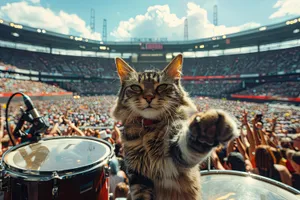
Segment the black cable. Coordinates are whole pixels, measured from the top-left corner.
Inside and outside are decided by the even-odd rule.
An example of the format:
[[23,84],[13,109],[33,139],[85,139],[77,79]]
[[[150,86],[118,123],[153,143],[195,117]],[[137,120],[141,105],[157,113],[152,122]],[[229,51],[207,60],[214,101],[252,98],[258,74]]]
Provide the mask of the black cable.
[[24,96],[24,93],[18,92],[17,92],[13,94],[8,100],[5,111],[6,124],[6,128],[10,139],[14,147],[16,145],[14,139],[13,141],[12,137],[9,126],[8,121],[8,113],[9,105],[11,101],[15,95],[20,94],[23,96]]

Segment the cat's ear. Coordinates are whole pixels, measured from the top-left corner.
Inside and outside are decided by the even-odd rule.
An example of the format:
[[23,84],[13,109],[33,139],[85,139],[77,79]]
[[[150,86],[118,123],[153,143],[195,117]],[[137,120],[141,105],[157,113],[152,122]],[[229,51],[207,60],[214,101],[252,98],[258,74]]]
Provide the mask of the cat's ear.
[[115,60],[116,65],[118,74],[120,78],[120,81],[123,82],[125,78],[129,75],[129,73],[133,72],[137,72],[132,68],[122,59],[117,57]]
[[163,73],[165,73],[170,77],[174,78],[175,79],[180,79],[182,71],[183,59],[183,58],[182,54],[180,54],[176,56],[168,65],[163,71]]

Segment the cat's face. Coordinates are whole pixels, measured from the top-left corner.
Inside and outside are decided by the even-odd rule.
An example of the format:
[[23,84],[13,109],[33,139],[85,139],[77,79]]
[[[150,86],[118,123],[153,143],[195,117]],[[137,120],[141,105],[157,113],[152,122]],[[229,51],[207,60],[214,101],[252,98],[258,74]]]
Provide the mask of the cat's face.
[[183,101],[185,93],[180,85],[179,81],[181,72],[182,62],[182,56],[180,55],[175,58],[163,71],[155,71],[137,72],[121,59],[116,59],[116,63],[122,86],[119,95],[118,104],[122,104],[121,109],[127,109],[128,113],[150,119],[157,119],[162,117],[167,114],[172,115],[178,107],[179,105],[183,104]]

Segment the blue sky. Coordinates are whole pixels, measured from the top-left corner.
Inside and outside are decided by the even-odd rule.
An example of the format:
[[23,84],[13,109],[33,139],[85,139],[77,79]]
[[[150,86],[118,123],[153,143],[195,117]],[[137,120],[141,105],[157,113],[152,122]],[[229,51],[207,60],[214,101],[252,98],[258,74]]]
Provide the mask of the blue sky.
[[[103,19],[107,19],[108,23],[107,30],[108,40],[127,40],[132,37],[166,37],[170,40],[182,40],[184,19],[187,18],[189,22],[189,38],[192,39],[206,37],[216,34],[223,34],[241,31],[247,29],[275,23],[289,19],[300,15],[300,0],[196,0],[192,1],[188,0],[130,0],[126,1],[122,0],[111,0],[109,1],[99,0],[13,0],[0,0],[0,17],[5,20],[12,21],[35,27],[67,34],[73,34],[94,39],[101,39]],[[91,33],[89,29],[91,8],[94,8],[96,13],[96,33]],[[218,26],[216,27],[212,24],[213,18],[213,5],[218,5]]]

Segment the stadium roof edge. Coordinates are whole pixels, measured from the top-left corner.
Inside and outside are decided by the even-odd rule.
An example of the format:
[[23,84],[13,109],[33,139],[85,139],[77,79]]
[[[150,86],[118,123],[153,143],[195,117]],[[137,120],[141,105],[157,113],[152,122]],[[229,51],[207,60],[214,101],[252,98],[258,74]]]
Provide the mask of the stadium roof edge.
[[[87,51],[106,52],[133,53],[154,52],[160,53],[194,51],[217,50],[250,46],[273,43],[288,40],[299,39],[300,35],[299,31],[300,27],[300,16],[283,22],[271,25],[263,26],[253,29],[231,34],[201,39],[182,41],[164,41],[160,42],[152,41],[145,42],[145,41],[103,42],[97,41],[75,36],[61,34],[38,28],[34,28],[11,22],[7,22],[3,20],[0,20],[0,40],[8,41],[27,44],[43,46],[53,48],[59,48],[63,49]],[[149,49],[140,46],[146,43],[157,43],[161,45],[159,49],[151,49],[152,45]]]

